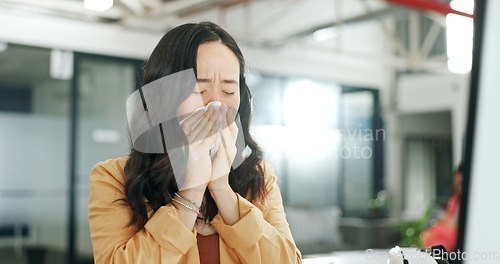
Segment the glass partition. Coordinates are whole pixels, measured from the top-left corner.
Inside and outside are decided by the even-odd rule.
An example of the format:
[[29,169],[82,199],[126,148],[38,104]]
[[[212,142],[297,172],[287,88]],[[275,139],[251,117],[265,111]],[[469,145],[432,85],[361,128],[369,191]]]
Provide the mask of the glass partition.
[[1,240],[0,263],[19,263],[23,261],[22,251],[27,248],[31,252],[50,250],[51,254],[47,254],[46,259],[49,263],[53,263],[57,255],[63,255],[67,248],[67,240],[68,187],[69,141],[69,106],[71,81],[58,79],[50,72],[51,58],[51,50],[10,44],[6,50],[0,53],[0,188],[0,227],[2,231]]
[[76,243],[78,254],[85,256],[92,256],[92,248],[88,220],[89,174],[96,163],[112,158],[128,155],[130,148],[125,107],[126,98],[135,90],[137,82],[137,71],[138,65],[137,61],[79,54],[76,58],[76,68],[77,78],[76,83],[79,101],[77,139],[77,171],[76,175],[77,207],[77,224]]
[[[93,257],[88,224],[89,173],[96,163],[109,158],[127,155],[129,150],[125,103],[127,97],[137,86],[138,61],[105,57],[9,44],[6,50],[0,53],[0,158],[0,236],[0,263],[23,263],[33,259],[40,263],[64,263],[68,262],[93,263]],[[73,209],[69,210],[71,201],[75,201]],[[76,164],[73,172],[71,164]],[[72,129],[74,123],[76,130]]]

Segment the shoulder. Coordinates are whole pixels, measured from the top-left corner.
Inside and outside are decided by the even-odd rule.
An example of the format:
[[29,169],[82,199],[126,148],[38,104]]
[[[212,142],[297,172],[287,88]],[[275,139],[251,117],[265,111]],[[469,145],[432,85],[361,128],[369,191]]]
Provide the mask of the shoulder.
[[114,158],[99,162],[95,165],[90,174],[91,183],[101,182],[105,182],[114,183],[124,186],[125,182],[124,172],[124,168],[129,157],[125,156],[124,157]]
[[266,160],[262,160],[260,164],[264,174],[266,191],[269,192],[276,186],[277,182],[277,176],[275,175],[275,171],[273,166],[267,161]]
[[265,192],[264,197],[256,203],[256,206],[266,215],[274,209],[283,207],[281,194],[280,189],[278,185],[277,178],[275,171],[272,165],[268,161],[263,160],[260,164],[261,168],[263,169],[265,181]]

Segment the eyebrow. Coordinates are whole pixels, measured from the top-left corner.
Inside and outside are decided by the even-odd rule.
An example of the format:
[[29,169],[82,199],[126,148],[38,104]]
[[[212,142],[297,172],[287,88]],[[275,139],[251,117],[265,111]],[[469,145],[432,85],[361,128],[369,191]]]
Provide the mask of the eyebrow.
[[[212,80],[208,78],[197,78],[197,82],[208,83],[206,82],[211,82]],[[233,79],[225,79],[221,82],[225,83],[229,83],[231,84],[236,83],[236,84],[239,82]]]
[[204,78],[197,78],[197,82],[210,82],[211,80],[212,79]]
[[225,83],[232,83],[230,84],[234,83],[237,84],[238,82],[236,80],[232,79],[226,79],[222,81]]

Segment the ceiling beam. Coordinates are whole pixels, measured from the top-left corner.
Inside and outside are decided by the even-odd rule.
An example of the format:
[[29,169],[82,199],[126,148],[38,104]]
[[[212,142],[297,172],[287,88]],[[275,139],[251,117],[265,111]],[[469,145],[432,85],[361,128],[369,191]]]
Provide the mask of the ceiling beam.
[[162,16],[170,14],[176,14],[182,11],[183,10],[196,6],[205,2],[211,2],[213,1],[203,0],[177,0],[175,1],[171,1],[166,3],[161,7],[151,12],[150,15],[157,16]]
[[188,8],[183,9],[183,10],[178,12],[179,17],[186,17],[196,15],[202,12],[213,9],[228,9],[233,6],[247,2],[247,0],[205,0],[198,4],[199,5],[194,5]]
[[159,8],[164,4],[159,0],[140,0],[143,5],[149,8],[153,8],[154,9]]
[[146,11],[142,3],[138,0],[120,0],[121,4],[122,3],[130,10],[135,14],[138,15],[143,15],[145,12]]
[[390,7],[386,7],[381,9],[373,11],[369,11],[369,12],[347,18],[341,20],[318,25],[303,31],[297,32],[284,38],[286,39],[297,38],[301,38],[310,35],[319,30],[332,27],[337,27],[343,25],[349,24],[353,24],[367,21],[374,20],[387,15],[393,14],[396,8]]

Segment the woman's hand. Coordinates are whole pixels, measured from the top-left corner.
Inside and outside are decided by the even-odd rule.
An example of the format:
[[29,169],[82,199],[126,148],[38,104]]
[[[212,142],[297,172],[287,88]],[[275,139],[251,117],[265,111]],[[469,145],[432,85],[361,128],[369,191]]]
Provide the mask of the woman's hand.
[[220,118],[220,112],[212,106],[209,106],[207,111],[199,110],[183,122],[182,121],[181,127],[186,135],[189,146],[189,155],[186,168],[184,180],[178,190],[182,190],[200,186],[204,189],[211,179],[212,166],[212,162],[209,154],[209,150],[214,143],[221,125]]
[[230,109],[226,106],[221,106],[220,111],[222,118],[222,127],[221,144],[212,163],[211,180],[208,187],[211,192],[221,187],[225,187],[229,186],[228,176],[237,151],[236,142],[238,134],[238,128],[234,120],[237,112],[235,109]]
[[236,142],[238,134],[238,129],[235,122],[234,122],[237,111],[233,109],[229,110],[226,106],[221,107],[222,123],[223,128],[222,133],[221,144],[212,163],[212,169],[211,180],[208,186],[208,188],[218,208],[218,210],[225,224],[232,225],[236,223],[240,218],[238,209],[237,196],[229,184],[229,173],[237,151]]

